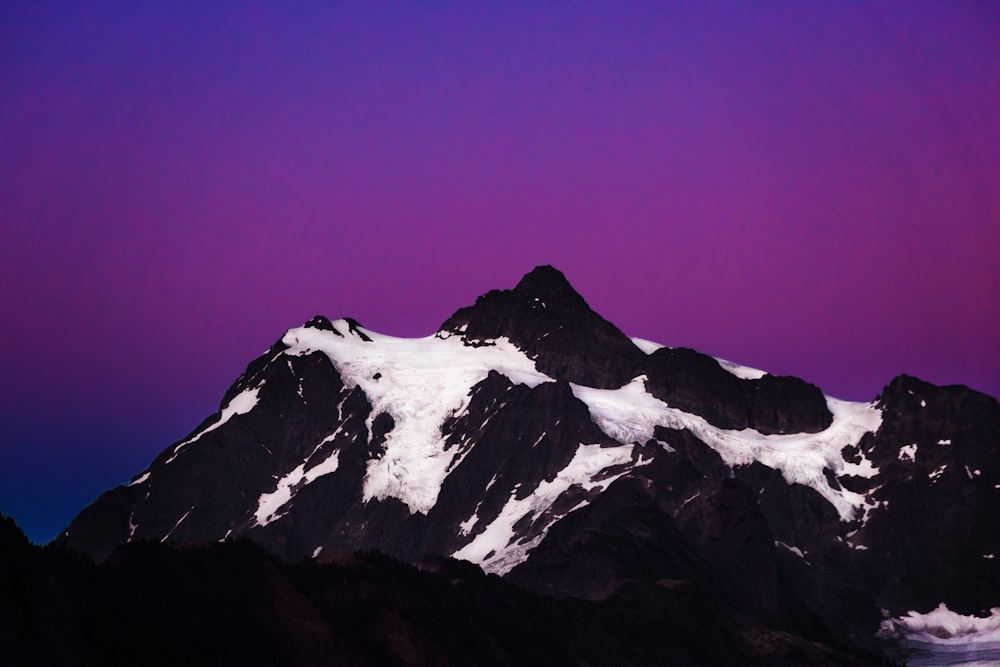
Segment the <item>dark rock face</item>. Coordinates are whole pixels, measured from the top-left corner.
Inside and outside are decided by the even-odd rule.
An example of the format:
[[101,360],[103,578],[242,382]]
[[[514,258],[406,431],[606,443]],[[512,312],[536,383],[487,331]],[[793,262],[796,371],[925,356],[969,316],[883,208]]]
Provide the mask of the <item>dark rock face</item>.
[[539,371],[577,384],[601,388],[617,388],[631,379],[645,356],[620,330],[593,311],[559,271],[549,266],[540,266],[525,276],[513,290],[495,290],[479,297],[474,305],[460,309],[441,325],[440,334],[461,335],[471,346],[500,337],[507,337],[534,360]]
[[643,372],[647,375],[646,386],[650,393],[671,406],[703,417],[710,423],[721,428],[736,430],[751,428],[765,434],[812,433],[822,431],[832,423],[832,416],[820,389],[795,377],[765,375],[760,378],[750,380],[739,378],[724,369],[714,358],[688,348],[660,348],[649,355],[643,366]]
[[864,443],[866,452],[881,472],[876,481],[883,484],[871,494],[880,507],[871,512],[869,521],[859,530],[859,536],[869,548],[872,580],[880,604],[889,609],[928,611],[947,599],[951,609],[966,613],[980,613],[996,606],[1000,595],[1000,531],[989,527],[1000,517],[1000,407],[996,399],[960,386],[939,387],[902,375],[887,386],[877,400],[885,419],[876,436]]

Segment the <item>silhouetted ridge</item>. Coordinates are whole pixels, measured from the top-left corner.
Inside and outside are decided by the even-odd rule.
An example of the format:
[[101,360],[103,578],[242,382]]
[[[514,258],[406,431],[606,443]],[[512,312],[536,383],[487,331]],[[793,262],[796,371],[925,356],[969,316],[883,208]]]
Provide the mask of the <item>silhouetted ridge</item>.
[[721,428],[736,430],[751,428],[765,434],[818,432],[830,426],[833,419],[820,388],[794,377],[765,375],[756,379],[739,378],[723,368],[713,357],[688,348],[659,348],[646,358],[643,369],[647,376],[646,387],[651,394],[673,407],[704,417],[708,422]]
[[538,370],[555,378],[598,388],[618,388],[632,378],[645,356],[619,329],[592,310],[587,303],[573,288],[562,273],[550,266],[539,266],[524,276],[513,290],[493,290],[479,297],[474,305],[460,309],[439,327],[439,334],[460,334],[469,345],[483,344],[500,337],[506,337],[535,361]]

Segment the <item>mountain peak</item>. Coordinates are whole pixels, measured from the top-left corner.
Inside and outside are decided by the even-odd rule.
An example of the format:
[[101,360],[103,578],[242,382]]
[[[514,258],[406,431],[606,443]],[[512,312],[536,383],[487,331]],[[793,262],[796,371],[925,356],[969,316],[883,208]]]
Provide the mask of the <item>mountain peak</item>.
[[572,286],[562,272],[549,265],[542,265],[528,272],[512,290],[493,290],[479,297],[474,305],[459,309],[439,328],[439,335],[459,335],[468,345],[481,345],[504,336],[535,361],[538,370],[555,378],[579,384],[601,388],[617,388],[629,381],[646,357],[623,332],[591,309],[584,299]]
[[581,296],[575,290],[562,272],[550,265],[539,265],[523,276],[514,289],[516,291],[534,297],[546,297],[550,296],[565,297],[570,296],[582,300]]

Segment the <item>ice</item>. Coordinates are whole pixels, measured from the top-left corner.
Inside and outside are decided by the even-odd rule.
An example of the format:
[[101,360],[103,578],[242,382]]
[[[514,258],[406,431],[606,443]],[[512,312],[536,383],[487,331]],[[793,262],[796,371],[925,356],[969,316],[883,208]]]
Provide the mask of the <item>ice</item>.
[[170,463],[177,457],[181,449],[195,442],[206,434],[222,426],[235,416],[246,414],[256,406],[258,401],[258,394],[262,384],[253,388],[245,390],[233,397],[220,414],[218,420],[192,437],[178,444],[174,449],[172,456],[164,463]]
[[982,617],[961,615],[950,610],[944,602],[936,608],[926,613],[912,611],[904,616],[887,620],[882,623],[881,633],[892,637],[901,634],[911,640],[941,644],[963,644],[971,642],[1000,642],[1000,607],[992,608],[989,616]]
[[862,454],[861,463],[854,464],[845,460],[840,451],[847,445],[856,445],[865,433],[877,431],[882,422],[882,412],[872,404],[851,402],[825,397],[833,418],[831,426],[818,433],[765,435],[751,429],[737,431],[722,429],[710,424],[701,417],[671,407],[645,391],[645,376],[639,376],[623,387],[610,390],[571,385],[575,395],[587,405],[596,424],[609,436],[620,442],[645,442],[652,438],[655,426],[688,430],[719,453],[728,466],[748,465],[756,461],[780,471],[788,483],[798,483],[814,488],[835,507],[843,520],[852,520],[873,506],[864,495],[829,486],[824,470],[828,468],[836,475],[850,475],[872,478],[879,470]]
[[[348,387],[360,386],[372,404],[372,418],[386,412],[393,418],[394,428],[386,435],[384,455],[368,462],[364,485],[364,501],[395,497],[405,503],[412,512],[427,513],[435,504],[442,484],[461,448],[445,449],[441,426],[447,418],[456,414],[467,405],[471,388],[486,378],[491,369],[498,371],[515,383],[522,383],[532,387],[552,379],[536,370],[533,362],[506,338],[500,338],[478,347],[469,346],[456,336],[433,336],[415,339],[397,338],[357,328],[370,342],[357,335],[343,335],[311,328],[297,328],[287,332],[282,341],[289,347],[284,354],[303,355],[318,351],[327,354]],[[343,334],[350,329],[346,320],[336,320],[332,326]]]

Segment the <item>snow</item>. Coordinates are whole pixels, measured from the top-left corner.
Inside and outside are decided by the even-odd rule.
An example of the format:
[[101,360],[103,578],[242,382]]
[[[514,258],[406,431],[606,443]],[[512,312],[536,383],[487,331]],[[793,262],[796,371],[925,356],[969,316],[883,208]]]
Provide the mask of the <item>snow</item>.
[[929,665],[963,665],[967,667],[978,665],[997,665],[1000,660],[1000,608],[992,608],[989,617],[965,616],[952,611],[942,602],[936,609],[926,613],[912,611],[902,617],[888,619],[882,623],[879,633],[881,637],[902,639],[904,645],[912,652],[907,658],[907,663],[913,667]]
[[907,461],[914,462],[918,446],[914,442],[914,444],[907,445],[900,447],[898,454],[898,459],[905,462]]
[[789,545],[783,542],[779,541],[775,541],[774,544],[787,550],[793,553],[799,557],[804,559],[805,555],[801,549],[795,546]]
[[321,552],[323,550],[323,546],[318,546],[313,550],[312,554],[312,558],[316,558]]
[[147,471],[129,483],[127,486],[135,486],[141,484],[147,480],[151,472]]
[[952,442],[951,439],[941,439],[936,443],[939,445],[951,445]]
[[965,644],[971,642],[1000,642],[1000,607],[992,608],[989,616],[983,617],[962,615],[950,610],[945,603],[940,603],[938,607],[927,613],[912,611],[903,617],[888,619],[882,623],[881,634],[889,636],[897,636],[901,634],[911,640],[939,644]]
[[767,374],[767,372],[756,368],[741,365],[719,358],[715,358],[721,367],[736,377],[747,380],[752,380],[761,378]]
[[836,475],[852,475],[870,478],[878,473],[872,462],[863,456],[860,463],[854,464],[843,459],[841,451],[846,445],[856,445],[865,433],[877,431],[882,422],[882,413],[872,403],[857,403],[826,397],[827,404],[833,416],[832,426],[818,433],[765,435],[751,429],[737,431],[718,428],[700,417],[671,407],[645,391],[645,376],[639,376],[619,389],[610,390],[571,385],[575,395],[587,405],[596,424],[609,436],[620,442],[645,442],[652,438],[655,426],[688,430],[719,453],[728,466],[747,465],[755,461],[781,471],[786,481],[812,487],[831,503],[845,521],[853,520],[874,506],[861,494],[830,487],[823,470],[829,468]]
[[160,542],[165,542],[180,525],[189,515],[194,508],[193,504],[190,509],[182,515],[171,529],[161,538]]
[[172,456],[164,463],[170,463],[177,457],[181,449],[195,442],[207,433],[217,429],[225,424],[235,416],[249,413],[257,404],[259,391],[262,384],[253,388],[245,390],[233,397],[221,412],[217,421],[188,439],[175,446]]
[[928,477],[932,483],[936,481],[947,469],[947,464],[944,464],[939,467],[930,473],[929,473]]
[[284,476],[277,482],[275,490],[261,495],[258,500],[258,506],[254,514],[256,525],[264,526],[281,517],[278,513],[294,496],[300,488],[325,475],[335,472],[339,465],[339,450],[335,452],[320,463],[312,467],[307,472],[305,469],[312,455],[324,444],[333,440],[340,433],[339,429],[321,441],[306,460]]
[[631,342],[639,349],[643,352],[648,355],[665,346],[658,343],[640,338],[631,338]]
[[[412,512],[427,513],[435,504],[442,484],[460,448],[446,449],[440,428],[446,419],[467,407],[471,388],[487,377],[490,370],[497,370],[512,381],[533,387],[552,379],[535,369],[534,362],[505,338],[499,338],[487,345],[475,347],[465,345],[459,336],[440,336],[412,339],[392,337],[357,328],[372,341],[365,341],[356,335],[343,335],[311,328],[296,328],[288,331],[282,340],[288,347],[284,354],[303,355],[318,351],[327,354],[348,387],[360,386],[372,404],[372,418],[387,412],[394,420],[394,428],[386,435],[384,456],[369,461],[364,483],[364,501],[394,497],[405,503]],[[349,332],[346,320],[336,320],[332,325],[343,333]],[[377,373],[381,375],[378,380],[371,379]]]
[[[536,520],[571,486],[579,486],[588,491],[598,488],[602,491],[629,470],[624,465],[632,462],[633,446],[605,447],[598,445],[582,444],[569,464],[550,482],[542,481],[532,494],[522,499],[516,499],[517,487],[513,489],[507,502],[496,519],[466,545],[451,556],[478,564],[488,572],[503,575],[526,558],[528,553],[542,540],[549,526],[560,517],[548,516],[544,529],[532,539],[514,542],[515,534],[514,525],[528,514]],[[623,466],[620,471],[595,481],[601,472],[615,466]],[[474,525],[475,513],[462,525]],[[587,504],[582,500],[567,513]],[[636,465],[645,464],[640,460]]]

